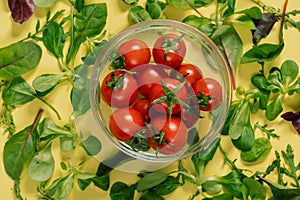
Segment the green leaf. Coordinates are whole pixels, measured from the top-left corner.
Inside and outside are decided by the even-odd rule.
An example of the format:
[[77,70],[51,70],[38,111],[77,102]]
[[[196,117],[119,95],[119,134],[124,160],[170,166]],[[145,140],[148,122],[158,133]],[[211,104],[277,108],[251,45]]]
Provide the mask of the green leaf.
[[225,194],[222,194],[209,198],[208,197],[203,199],[204,200],[233,200],[234,198],[234,196],[233,195],[228,193],[223,193]]
[[[81,45],[81,43],[85,42],[88,38],[92,38],[100,34],[103,30],[106,24],[107,14],[107,8],[105,3],[100,3],[96,4],[91,4],[84,6],[76,16],[75,29],[77,34],[75,38],[74,35],[71,39],[71,44],[67,55],[66,62],[68,63],[74,58],[78,51]],[[72,35],[75,34],[76,33],[72,33]]]
[[152,20],[153,19],[157,19],[161,16],[162,10],[161,6],[156,2],[152,3],[147,3],[146,9],[149,14]]
[[43,43],[44,45],[47,49],[49,51],[57,58],[62,58],[63,56],[63,50],[66,36],[65,36],[63,27],[59,24],[54,22],[49,24],[48,24],[46,29],[43,32]]
[[277,184],[270,181],[264,178],[259,178],[262,180],[269,186],[272,192],[275,199],[286,200],[299,200],[300,193],[300,189],[298,188],[292,188]]
[[300,77],[298,77],[298,78],[293,85],[289,87],[289,94],[294,94],[292,93],[297,92],[300,96]]
[[149,190],[155,194],[162,195],[167,195],[175,191],[181,184],[177,178],[172,176],[168,176],[163,182],[156,186]]
[[229,132],[229,136],[234,140],[238,139],[242,134],[245,127],[249,126],[250,114],[250,104],[248,100],[246,99],[242,101],[241,101],[237,109],[234,117],[230,126]]
[[228,8],[227,11],[229,15],[233,14],[235,10],[235,8],[236,0],[228,0],[228,4],[227,2],[228,6],[227,4]]
[[60,137],[60,147],[63,152],[70,152],[74,150],[78,143],[77,139],[76,141],[72,136],[62,136],[64,137]]
[[243,44],[241,39],[238,34],[232,26],[227,25],[223,25],[215,31],[211,37],[211,38],[219,48],[223,54],[223,55],[226,59],[225,50],[228,55],[229,55],[230,59],[230,61],[235,71],[237,67],[240,63],[240,60],[242,56],[243,48]]
[[108,173],[107,175],[101,176],[97,176],[93,178],[92,177],[92,182],[93,182],[95,186],[105,191],[107,191],[109,189],[110,183],[110,179]]
[[58,0],[33,0],[35,6],[42,8],[49,8],[53,6],[57,1]]
[[282,96],[278,96],[277,98],[268,105],[265,113],[266,118],[271,121],[275,119],[283,110],[282,103],[281,105],[281,100]]
[[167,179],[168,175],[167,173],[161,172],[153,172],[148,174],[139,181],[137,185],[137,191],[140,192],[141,192],[154,187],[158,185]]
[[73,189],[74,187],[74,173],[71,173],[63,177],[57,179],[51,184],[47,190],[47,193],[49,193],[49,195],[55,199],[63,199],[69,195]]
[[83,8],[85,3],[84,1],[86,0],[76,0],[75,4],[75,8],[80,12]]
[[209,18],[201,17],[194,15],[189,15],[183,19],[182,22],[190,25],[196,28],[207,35],[210,35],[213,31],[215,27],[215,26]]
[[196,8],[202,7],[208,5],[213,2],[215,1],[213,0],[195,0],[194,5],[195,9]]
[[82,179],[78,178],[77,181],[79,188],[83,191],[89,186],[92,181],[92,179]]
[[117,182],[113,184],[110,191],[110,196],[111,200],[132,200],[134,199],[134,195],[135,187],[133,186],[129,186],[126,184],[122,182]]
[[41,48],[36,44],[32,42],[19,42],[21,43],[16,43],[0,49],[0,77],[10,79],[15,78],[35,68],[39,63],[41,58],[42,52]]
[[266,44],[262,44],[255,46],[251,49],[246,52],[243,56],[241,60],[241,63],[246,64],[244,63],[258,62],[262,62],[271,61],[278,57],[278,55],[282,52],[284,45],[284,43],[277,44],[273,44],[265,43]]
[[193,7],[195,0],[166,0],[166,2],[169,6],[170,5],[175,8],[180,9],[189,9],[192,7],[189,5],[192,5]]
[[32,85],[35,90],[40,93],[46,94],[53,90],[53,88],[59,84],[61,80],[65,75],[64,73],[59,73],[61,74],[43,74],[37,77],[33,80]]
[[129,5],[133,5],[139,2],[137,1],[139,0],[122,0],[123,2]]
[[236,112],[239,107],[239,105],[240,101],[232,101],[230,106],[229,110],[225,123],[221,132],[222,135],[227,135],[229,134],[230,126],[232,122],[232,120],[234,120]]
[[97,155],[100,151],[102,146],[100,141],[99,141],[97,137],[90,135],[88,138],[82,141],[82,146],[85,150],[88,155],[92,156]]
[[260,9],[261,8],[259,8],[255,6],[252,7],[247,9],[246,9],[236,12],[238,14],[245,14],[250,17],[254,19],[261,19],[262,15],[262,13]]
[[209,194],[216,194],[222,191],[223,187],[219,182],[218,184],[217,177],[213,176],[212,176],[207,179],[209,180],[203,181],[205,182],[201,184],[201,187],[203,187],[203,190]]
[[73,112],[75,112],[79,115],[81,115],[85,113],[90,107],[89,94],[89,88],[90,82],[88,78],[87,79],[89,69],[88,65],[83,64],[75,69],[76,75],[76,79],[74,80],[74,84],[72,89],[71,92],[70,97],[73,109]]
[[297,78],[299,71],[299,70],[298,66],[296,62],[292,60],[285,60],[281,66],[281,72],[283,80],[283,82],[287,85],[289,84]]
[[238,171],[234,170],[233,171],[222,177],[219,177],[219,183],[222,184],[225,189],[236,197],[239,198],[241,197],[241,189],[242,183],[240,175]]
[[128,16],[129,16],[129,20],[131,24],[133,24],[149,20],[151,20],[151,17],[149,13],[141,6],[135,6],[131,8],[130,8]]
[[242,25],[243,26],[251,30],[254,30],[256,27],[253,21],[251,20],[253,19],[247,16],[242,16],[233,20],[230,20],[236,24]]
[[67,136],[72,136],[72,135],[69,129],[65,127],[61,127],[55,124],[55,123],[52,119],[48,118],[44,118],[42,122],[38,124],[37,131],[39,135],[40,140],[43,141],[47,140],[54,137]]
[[206,148],[201,149],[200,151],[192,156],[192,161],[195,169],[198,175],[202,174],[201,169],[204,167],[202,166],[206,166],[208,162],[212,160],[215,154],[215,153],[219,146],[220,142],[221,139],[218,137]]
[[14,135],[5,143],[3,153],[3,161],[5,170],[8,175],[14,180],[18,180],[20,177],[22,173],[24,165],[25,165],[29,158],[33,156],[35,152],[35,148],[33,144],[32,137],[28,136],[31,126],[29,126]]
[[30,178],[36,181],[45,181],[49,179],[50,179],[53,174],[54,170],[54,166],[55,162],[51,151],[51,145],[52,143],[51,142],[49,143],[33,157],[29,163],[28,167],[28,171],[27,171]]
[[241,135],[238,139],[232,139],[232,142],[236,148],[246,151],[251,149],[253,146],[255,142],[255,137],[253,129],[250,125],[246,125],[240,129]]
[[241,157],[244,161],[249,162],[254,162],[261,159],[265,156],[271,151],[272,147],[272,145],[269,139],[267,138],[256,138],[254,144],[250,150],[246,151],[242,151],[241,153]]
[[164,200],[164,198],[159,195],[155,193],[149,192],[145,193],[138,199],[141,200]]
[[264,92],[268,92],[266,93],[270,92],[265,88],[268,88],[269,84],[270,84],[265,76],[261,74],[257,74],[251,77],[251,83],[260,90]]
[[25,104],[35,99],[36,97],[35,91],[31,88],[29,84],[21,77],[18,77],[9,82],[9,83],[4,89],[2,95],[3,101],[7,104],[12,106]]
[[107,7],[105,3],[100,3],[96,4],[91,4],[84,6],[82,10],[76,16],[76,22],[75,24],[76,32],[80,34],[83,42],[84,41],[89,37],[90,38],[91,38],[101,33],[104,28],[106,24],[107,14]]
[[245,177],[243,180],[243,184],[247,187],[249,194],[252,200],[265,200],[266,198],[266,188],[260,183],[254,179],[253,178]]

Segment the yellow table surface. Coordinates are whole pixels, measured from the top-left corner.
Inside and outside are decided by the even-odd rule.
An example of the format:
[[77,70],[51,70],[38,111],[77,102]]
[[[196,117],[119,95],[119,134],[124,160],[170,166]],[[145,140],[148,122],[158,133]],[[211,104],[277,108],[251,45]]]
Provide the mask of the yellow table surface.
[[[239,151],[232,146],[231,142],[227,137],[222,140],[222,146],[232,160],[237,158],[236,164],[241,168],[264,171],[269,164],[274,160],[274,150],[278,151],[285,150],[287,144],[291,144],[295,153],[295,159],[298,163],[300,159],[300,137],[295,131],[290,123],[283,121],[280,117],[272,122],[268,122],[262,114],[256,114],[252,121],[254,123],[258,121],[262,124],[267,123],[269,128],[274,128],[281,139],[272,139],[273,148],[271,153],[261,162],[253,164],[247,164],[242,162],[239,157]],[[12,21],[6,0],[3,0],[0,6],[0,19],[1,23],[0,40],[0,47],[4,47],[25,37],[27,33],[34,30],[37,18],[43,19],[46,13],[46,9],[37,9],[32,18],[28,21],[21,25],[17,24]],[[127,14],[129,7],[120,0],[99,0],[97,1],[86,1],[86,3],[99,2],[103,2],[107,3],[108,9],[108,18],[106,28],[111,35],[117,33],[128,26]],[[284,31],[285,45],[283,53],[274,61],[267,65],[280,66],[283,61],[287,59],[293,59],[300,65],[299,47],[300,45],[300,32],[293,28]],[[71,108],[68,97],[66,97],[70,90],[70,86],[66,85],[62,85],[52,93],[45,98],[54,105],[62,115],[62,120],[58,123],[63,124],[67,122],[71,112]],[[34,101],[25,105],[18,107],[14,112],[15,121],[18,131],[27,126],[33,121],[38,109],[44,105],[37,101]],[[3,163],[3,150],[4,144],[7,139],[7,135],[0,134],[0,153],[1,157],[0,162],[0,200],[10,200],[14,199],[12,192],[13,183],[9,177],[5,174]],[[109,192],[105,192],[93,186],[89,186],[85,191],[80,191],[76,185],[74,191],[69,195],[67,199],[77,200],[86,199],[92,200],[109,199]],[[50,55],[44,53],[39,67],[24,76],[29,82],[39,74],[44,73],[53,73],[58,72],[56,60]],[[259,69],[257,64],[248,64],[239,66],[237,73],[237,85],[249,88],[251,74]],[[228,166],[223,164],[223,157],[218,151],[213,161],[209,163],[205,170],[205,176],[212,175],[225,175],[229,170]],[[28,200],[33,200],[38,198],[38,194],[36,191],[37,183],[29,179],[25,172],[21,180],[21,191],[23,196]],[[166,196],[166,199],[186,199],[193,194],[196,189],[194,185],[187,184],[183,187],[178,188],[175,192],[170,195]],[[111,172],[111,184],[117,181],[122,181],[130,184],[135,183],[138,179],[136,174],[129,174],[116,171]],[[284,111],[300,111],[300,95],[294,95],[285,99]],[[166,10],[168,17],[180,20],[189,13],[193,13],[193,11],[179,11],[175,9],[169,8]],[[239,32],[243,40],[250,41],[245,44],[246,49],[251,46],[251,34],[246,29],[239,27]],[[282,8],[284,0],[263,0],[267,5],[271,5],[277,8]],[[241,0],[237,2],[238,9],[248,8],[254,4],[249,0]],[[300,0],[289,0],[288,10],[300,9]],[[271,34],[267,41],[271,41],[278,42],[278,24]],[[52,8],[56,10],[64,8],[68,9],[66,1],[60,1]],[[85,169],[90,170],[95,170],[97,166],[97,161],[90,161],[91,164]],[[50,117],[55,118],[52,112],[47,110],[42,117]],[[169,171],[176,168],[176,164],[174,164],[164,170]],[[209,14],[209,10],[202,8],[200,10],[203,14]],[[57,147],[53,151],[55,155],[60,155]],[[201,199],[200,195],[195,199]],[[141,3],[146,1],[140,1]],[[58,162],[56,167],[58,168]]]

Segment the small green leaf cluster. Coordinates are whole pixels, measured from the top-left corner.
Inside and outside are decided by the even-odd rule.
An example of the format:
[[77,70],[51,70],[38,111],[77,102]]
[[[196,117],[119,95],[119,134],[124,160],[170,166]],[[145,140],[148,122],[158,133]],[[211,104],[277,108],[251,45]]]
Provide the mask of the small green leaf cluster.
[[[265,111],[266,120],[267,119],[271,121],[277,118],[283,112],[284,97],[290,95],[299,94],[299,79],[298,75],[299,71],[298,66],[293,60],[285,60],[280,68],[276,67],[272,67],[268,75],[264,75],[263,73],[256,74],[251,77],[251,81],[254,87],[246,91],[239,87],[236,92],[243,98],[233,102],[230,109],[229,114],[225,123],[222,133],[231,137],[233,143],[238,149],[242,150],[242,159],[246,161],[256,161],[268,153],[272,148],[269,140],[265,138],[259,138],[255,139],[255,136],[250,119],[252,114],[254,114],[261,110]],[[260,127],[256,124],[255,126],[260,128],[264,132],[266,133],[268,138],[277,136],[273,134],[264,127]],[[254,157],[250,158],[248,154],[257,155]]]
[[[87,155],[96,155],[101,149],[101,144],[98,139],[93,136],[86,138],[81,138],[74,129],[73,129],[67,125],[62,127],[55,124],[53,120],[46,118],[39,122],[40,121],[43,110],[40,110],[33,124],[25,128],[11,137],[6,143],[4,147],[4,155],[3,153],[4,167],[6,172],[14,181],[18,181],[21,177],[24,167],[27,166],[27,173],[30,178],[41,183],[41,193],[49,195],[49,191],[42,190],[44,184],[52,178],[55,168],[55,159],[52,153],[52,144],[55,140],[59,140],[62,153],[63,152],[69,152],[74,150],[77,146],[81,146],[86,151]],[[70,180],[74,175],[74,170],[70,170],[73,171],[68,176],[60,178],[52,184],[55,190],[62,190],[54,195],[63,196],[62,191],[67,194],[71,191],[65,191],[62,182]],[[76,174],[79,180],[85,180],[77,170],[75,174]],[[100,186],[96,183],[98,178],[95,174],[92,179],[96,186]],[[73,182],[68,184],[73,185]],[[52,196],[57,192],[51,191],[54,192]],[[103,189],[102,185],[100,188]]]
[[175,191],[178,187],[182,185],[177,177],[172,176],[167,173],[158,171],[146,174],[138,174],[142,178],[138,182],[132,185],[128,185],[123,182],[116,182],[111,186],[110,195],[111,200],[127,200],[131,199],[131,200],[135,199],[135,190],[142,195],[137,199],[144,200],[150,199],[157,200],[164,200],[163,196],[167,195]]
[[[86,4],[82,0],[70,1],[70,12],[65,18],[63,9],[53,14],[48,12],[44,23],[37,21],[34,33],[29,33],[26,38],[0,49],[0,62],[1,92],[3,103],[3,113],[1,113],[1,125],[6,128],[9,133],[9,139],[5,144],[3,158],[5,171],[15,182],[14,190],[15,196],[19,199],[23,199],[20,189],[20,179],[25,170],[31,179],[40,183],[39,192],[45,199],[62,199],[72,191],[75,179],[82,191],[91,183],[104,190],[108,189],[109,181],[108,177],[99,177],[88,172],[83,172],[70,164],[65,176],[59,177],[53,182],[49,183],[55,169],[55,159],[52,153],[52,143],[58,139],[62,153],[73,152],[77,147],[81,147],[88,156],[95,156],[101,149],[101,143],[96,137],[90,136],[86,138],[76,131],[72,123],[74,115],[85,113],[89,107],[89,102],[77,97],[88,96],[88,82],[85,78],[89,67],[95,62],[97,54],[106,42],[103,38],[107,15],[107,8],[105,3]],[[61,119],[60,114],[51,103],[45,100],[54,88],[64,82],[69,83],[72,87],[70,98],[73,109],[73,114],[70,118],[70,122],[63,126],[57,125],[55,121],[49,118],[40,119],[44,109],[40,109],[34,122],[20,131],[16,133],[12,111],[20,106],[38,99],[54,111],[58,119]],[[22,76],[39,66],[43,52],[39,45],[40,41],[46,49],[57,61],[60,71],[56,74],[42,74],[34,78],[31,85]],[[78,55],[82,56],[83,63],[75,68],[75,60]],[[88,47],[85,55],[79,54],[79,49],[84,45]],[[41,4],[55,3],[55,1],[48,2],[36,1]]]
[[[265,172],[256,172],[258,178],[267,185],[269,186],[273,194],[273,199],[298,199],[300,195],[300,173],[299,175],[300,169],[300,163],[295,163],[294,157],[295,157],[292,147],[288,144],[285,151],[281,151],[281,156],[278,151],[275,151],[276,158],[267,168]],[[277,173],[278,183],[275,183],[265,178],[269,175],[273,172]],[[287,181],[286,180],[290,180],[290,183]],[[283,160],[280,159],[283,158]]]

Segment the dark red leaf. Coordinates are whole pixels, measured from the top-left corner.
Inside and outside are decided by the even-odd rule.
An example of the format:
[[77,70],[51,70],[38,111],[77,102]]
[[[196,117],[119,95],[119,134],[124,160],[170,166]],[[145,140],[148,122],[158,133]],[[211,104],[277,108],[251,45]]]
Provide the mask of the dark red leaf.
[[287,112],[281,115],[281,117],[287,121],[292,121],[292,123],[296,131],[300,134],[300,112],[295,113],[291,112]]
[[262,16],[262,18],[257,20],[258,19],[254,19],[253,21],[256,27],[256,28],[253,32],[252,30],[253,40],[254,43],[258,43],[261,39],[267,36],[270,32],[275,23],[277,22],[278,18],[278,17],[270,13],[263,13]]
[[300,133],[300,118],[297,119],[299,120],[292,121],[292,123],[295,129],[298,133],[299,135]]
[[33,0],[8,0],[9,9],[10,9],[12,17],[14,21],[21,24],[29,19],[32,15],[34,11],[35,6]]

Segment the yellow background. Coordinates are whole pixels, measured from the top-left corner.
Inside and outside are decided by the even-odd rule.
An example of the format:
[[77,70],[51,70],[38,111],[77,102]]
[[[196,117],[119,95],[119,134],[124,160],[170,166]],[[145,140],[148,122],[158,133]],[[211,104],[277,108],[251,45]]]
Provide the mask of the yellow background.
[[[240,168],[245,168],[250,169],[254,172],[258,170],[264,171],[269,164],[274,160],[274,150],[285,150],[287,144],[291,144],[294,149],[296,162],[300,160],[300,139],[290,123],[284,121],[280,118],[271,123],[264,118],[263,113],[258,113],[252,119],[252,123],[260,122],[260,124],[268,123],[268,128],[276,128],[276,134],[280,135],[280,140],[272,139],[273,148],[271,153],[262,161],[251,165],[242,162],[239,158],[239,152],[232,145],[230,141],[227,137],[222,140],[222,146],[231,159],[238,159],[236,163]],[[4,47],[25,37],[29,31],[34,32],[35,25],[37,18],[43,20],[46,14],[46,9],[37,9],[30,20],[21,25],[17,24],[12,21],[6,0],[0,0],[0,19],[1,23],[0,40],[0,48]],[[128,26],[127,15],[130,6],[125,5],[121,0],[108,0],[88,1],[85,3],[99,2],[103,2],[107,3],[108,11],[108,18],[106,28],[110,36],[114,35]],[[299,52],[300,42],[300,32],[294,28],[290,28],[284,31],[285,47],[281,56],[271,63],[267,63],[267,67],[280,66],[283,61],[287,59],[294,59],[300,66],[300,56]],[[71,108],[68,95],[70,90],[70,86],[66,84],[60,86],[52,93],[45,98],[53,104],[62,116],[62,120],[56,123],[62,125],[67,122],[71,112]],[[15,121],[18,131],[29,125],[34,119],[39,108],[45,108],[38,100],[17,108],[14,112]],[[13,181],[5,174],[3,164],[3,150],[4,144],[7,139],[7,135],[0,134],[0,198],[2,200],[10,200],[14,199],[12,192]],[[55,73],[59,72],[56,60],[51,56],[44,52],[42,59],[38,68],[22,76],[30,82],[39,74],[44,73]],[[80,191],[76,185],[74,190],[68,197],[68,199],[76,200],[87,199],[91,200],[102,199],[109,199],[109,192],[104,192],[93,186],[89,186],[86,191]],[[241,65],[237,71],[237,85],[245,88],[249,88],[251,75],[259,69],[259,66],[255,64],[249,64],[245,65]],[[205,170],[205,176],[214,175],[224,175],[229,171],[228,166],[223,164],[223,159],[218,151],[214,159]],[[21,181],[22,195],[29,200],[34,200],[38,198],[38,194],[36,191],[37,183],[29,179],[24,172]],[[187,184],[183,187],[180,187],[173,193],[165,198],[167,199],[186,199],[195,192],[196,188],[194,185]],[[135,183],[138,179],[136,174],[128,174],[121,172],[113,171],[111,174],[111,184],[117,181],[121,181],[131,184]],[[300,111],[300,95],[294,95],[291,97],[287,97],[284,101],[284,111]],[[191,13],[195,15],[194,11],[179,11],[173,8],[166,8],[166,15],[173,19],[182,20],[184,16]],[[251,47],[251,35],[249,31],[242,27],[238,27],[240,35],[245,42],[245,48]],[[284,0],[263,0],[263,2],[276,8],[283,8]],[[268,39],[261,42],[278,42],[278,31],[279,23],[273,31]],[[237,2],[238,9],[248,8],[254,5],[251,0],[241,0]],[[296,9],[300,9],[300,0],[289,0],[288,11]],[[84,169],[88,171],[94,171],[97,167],[97,161],[90,159]],[[59,1],[52,9],[57,10],[66,8],[67,13],[69,9],[67,1]],[[64,159],[74,154],[61,154],[57,147],[53,151],[57,160]],[[202,8],[198,10],[207,17],[212,10],[206,8]],[[43,117],[50,117],[55,119],[53,112],[46,109]],[[78,161],[83,158],[84,154],[79,150],[75,151]],[[176,168],[176,163],[164,170],[169,171]],[[54,175],[62,175],[59,170]],[[260,136],[261,134],[258,130],[255,135]],[[60,163],[56,163],[56,169],[59,169],[59,164]],[[201,199],[200,195],[195,199]],[[141,4],[146,1],[140,0]],[[187,167],[192,170],[191,166]]]

